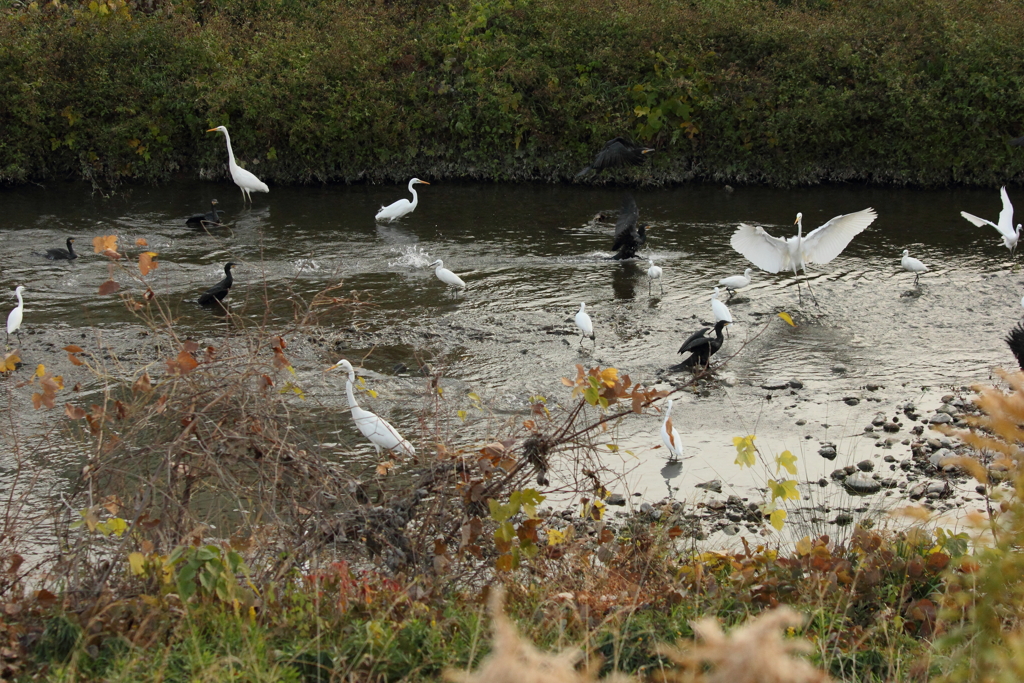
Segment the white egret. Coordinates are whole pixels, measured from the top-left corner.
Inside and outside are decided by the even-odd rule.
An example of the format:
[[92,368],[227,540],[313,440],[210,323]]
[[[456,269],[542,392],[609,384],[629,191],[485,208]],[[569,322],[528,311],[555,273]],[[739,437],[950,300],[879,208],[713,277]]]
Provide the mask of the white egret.
[[34,252],[38,255],[43,256],[50,260],[72,260],[78,258],[79,255],[75,252],[73,245],[75,238],[69,236],[66,241],[66,249],[62,248],[53,248],[49,249],[44,253]]
[[243,200],[248,199],[250,203],[252,202],[250,192],[254,191],[258,192],[269,193],[269,187],[252,173],[242,168],[236,163],[228,131],[226,127],[222,125],[207,131],[208,132],[220,132],[224,134],[227,147],[229,172],[233,181],[240,187],[243,195]]
[[636,258],[638,249],[646,243],[647,231],[652,226],[638,223],[639,213],[635,200],[631,195],[627,195],[618,217],[616,224],[612,249],[617,252],[611,259],[616,260],[622,260]]
[[436,275],[442,282],[451,287],[461,290],[466,288],[466,283],[449,269],[443,267],[443,261],[440,258],[427,266],[429,267],[437,266],[435,270]]
[[635,166],[643,163],[647,154],[654,152],[655,148],[647,148],[637,144],[627,138],[617,137],[608,141],[597,154],[592,162],[575,176],[577,180],[593,169],[599,173],[604,169],[626,165]]
[[711,302],[712,312],[716,323],[720,321],[724,321],[729,323],[733,322],[731,313],[725,303],[722,302],[718,299],[719,295],[719,288],[715,287],[712,295]]
[[1015,230],[1013,224],[1013,207],[1004,185],[1000,190],[1002,205],[997,224],[961,210],[961,216],[977,226],[982,227],[986,225],[993,227],[998,230],[1002,237],[1004,245],[1010,250],[1012,255],[1018,242],[1022,228],[1021,224],[1017,225]]
[[703,328],[694,333],[684,341],[677,353],[681,354],[690,353],[682,362],[669,368],[673,371],[692,369],[695,365],[708,366],[712,355],[719,351],[724,341],[723,328],[730,323],[724,320],[716,323],[714,328],[716,336],[707,338],[706,334],[711,328]]
[[415,456],[415,448],[389,423],[372,412],[361,408],[356,401],[353,390],[355,375],[353,367],[348,360],[342,359],[327,369],[325,372],[337,369],[347,372],[346,393],[352,416],[358,429],[373,445],[379,458],[382,449],[410,456]]
[[747,267],[742,275],[732,276],[719,280],[718,285],[726,288],[729,294],[729,299],[731,299],[737,289],[740,289],[749,285],[752,279],[752,274],[753,270]]
[[581,303],[579,311],[575,314],[575,324],[581,331],[583,335],[580,342],[582,346],[584,337],[589,337],[596,345],[596,340],[592,320],[585,310],[585,303]]
[[217,209],[218,199],[211,199],[211,211],[204,214],[195,214],[186,219],[186,225],[205,227],[212,227],[221,226],[220,215],[224,212]]
[[901,265],[904,270],[915,273],[915,279],[914,284],[917,285],[921,273],[928,270],[927,266],[917,259],[909,256],[909,250],[904,249],[902,253]]
[[387,206],[382,206],[375,216],[376,221],[382,221],[386,220],[390,222],[403,217],[408,214],[414,211],[418,204],[418,195],[414,187],[415,184],[420,184],[429,185],[430,183],[420,180],[417,178],[412,178],[408,184],[408,189],[411,193],[413,197],[411,202],[407,199],[403,198]]
[[22,294],[25,290],[25,286],[17,286],[15,290],[15,294],[17,298],[18,304],[15,308],[10,311],[7,321],[6,331],[7,333],[7,342],[9,345],[9,337],[11,333],[18,332],[19,342],[20,340],[20,327],[23,321],[24,305]]
[[661,435],[662,441],[669,453],[669,462],[678,462],[681,458],[681,442],[679,433],[673,425],[671,419],[671,413],[673,405],[673,399],[667,399],[664,411],[665,415],[661,429]]
[[663,295],[663,286],[661,279],[663,272],[662,268],[655,265],[652,259],[648,259],[649,267],[647,273],[649,280],[649,296],[651,293],[651,287],[654,280],[658,280]]
[[198,304],[202,306],[209,306],[223,301],[227,295],[233,284],[233,277],[231,271],[231,267],[239,265],[233,262],[229,262],[224,266],[225,277],[215,285],[205,291],[198,299]]
[[790,269],[796,276],[799,270],[806,272],[807,263],[826,264],[840,254],[854,237],[864,230],[876,219],[877,215],[872,207],[854,213],[837,216],[804,236],[802,232],[802,213],[797,214],[798,235],[787,239],[770,236],[762,227],[741,224],[730,240],[732,247],[755,265],[768,272],[775,273]]

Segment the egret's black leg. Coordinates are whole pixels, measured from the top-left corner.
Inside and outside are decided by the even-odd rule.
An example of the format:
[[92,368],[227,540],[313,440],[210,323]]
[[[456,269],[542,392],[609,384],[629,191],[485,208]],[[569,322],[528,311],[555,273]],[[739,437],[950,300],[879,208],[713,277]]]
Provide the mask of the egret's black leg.
[[812,299],[816,307],[820,307],[820,306],[817,301],[812,289],[810,285],[810,281],[808,280],[806,284],[807,284],[808,290],[812,297]]

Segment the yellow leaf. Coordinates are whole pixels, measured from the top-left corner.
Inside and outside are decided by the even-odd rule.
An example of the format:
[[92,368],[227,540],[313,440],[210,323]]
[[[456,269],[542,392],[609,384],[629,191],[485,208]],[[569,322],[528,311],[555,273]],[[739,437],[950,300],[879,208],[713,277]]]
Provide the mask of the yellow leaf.
[[755,435],[750,435],[746,437],[734,437],[733,442],[737,452],[737,458],[734,463],[742,467],[753,467],[755,463],[755,455],[756,451],[753,444],[756,437]]
[[812,549],[812,544],[809,536],[805,536],[796,543],[796,549],[797,553],[801,556],[805,556],[809,555]]
[[144,563],[145,565],[145,558],[143,554],[138,552],[131,552],[128,557],[131,572],[133,575],[140,576],[145,573]]
[[557,545],[565,542],[566,538],[566,534],[560,530],[550,529],[547,532],[548,545],[551,546]]
[[773,527],[781,531],[783,528],[787,513],[785,509],[778,509],[769,514],[769,520]]
[[42,377],[46,374],[45,372],[45,368],[43,364],[39,364],[36,371],[35,376],[38,377]]
[[777,314],[781,319],[791,326],[796,327],[796,325],[792,318],[787,312],[781,312]]
[[601,381],[608,387],[614,386],[618,378],[618,370],[612,366],[601,371]]
[[371,397],[376,398],[377,398],[378,394],[375,390],[369,389],[368,388],[367,392]]
[[460,420],[464,422],[467,416],[467,412],[464,410],[458,410],[457,414]]
[[773,501],[779,498],[785,500],[789,499],[796,500],[800,499],[796,480],[788,480],[781,482],[769,479],[768,485],[771,492]]
[[607,444],[607,448],[612,452],[617,452],[619,449],[618,445],[614,444]]
[[788,450],[786,450],[776,458],[776,462],[777,466],[776,473],[780,472],[780,469],[784,468],[792,475],[797,475],[797,469],[795,465],[797,458]]

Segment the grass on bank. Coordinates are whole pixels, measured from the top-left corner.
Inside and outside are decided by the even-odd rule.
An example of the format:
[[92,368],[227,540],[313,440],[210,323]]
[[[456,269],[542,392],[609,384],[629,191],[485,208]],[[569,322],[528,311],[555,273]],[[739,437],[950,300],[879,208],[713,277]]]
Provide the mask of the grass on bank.
[[1024,155],[1005,141],[1024,132],[1024,14],[1017,3],[980,0],[849,0],[703,0],[691,2],[636,2],[541,0],[474,0],[405,2],[257,0],[114,0],[73,2],[4,0],[0,21],[0,181],[13,183],[83,177],[102,190],[123,181],[157,182],[183,176],[225,177],[224,141],[203,132],[214,125],[228,125],[240,163],[270,183],[405,181],[409,176],[498,180],[570,180],[605,140],[627,133],[659,148],[646,169],[611,174],[628,182],[678,182],[694,179],[781,185],[852,180],[882,183],[999,185],[1024,178]]

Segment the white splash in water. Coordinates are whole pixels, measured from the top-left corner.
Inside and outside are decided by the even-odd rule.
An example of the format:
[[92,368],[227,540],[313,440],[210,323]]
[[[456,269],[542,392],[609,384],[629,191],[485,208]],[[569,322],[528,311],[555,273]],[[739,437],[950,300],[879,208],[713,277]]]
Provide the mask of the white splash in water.
[[391,251],[400,254],[399,258],[388,263],[389,267],[406,267],[421,268],[426,266],[433,261],[427,252],[421,247],[417,245],[408,245],[395,248]]
[[319,271],[321,268],[320,264],[314,259],[309,259],[301,258],[293,261],[292,264],[296,271],[300,272],[309,271]]

